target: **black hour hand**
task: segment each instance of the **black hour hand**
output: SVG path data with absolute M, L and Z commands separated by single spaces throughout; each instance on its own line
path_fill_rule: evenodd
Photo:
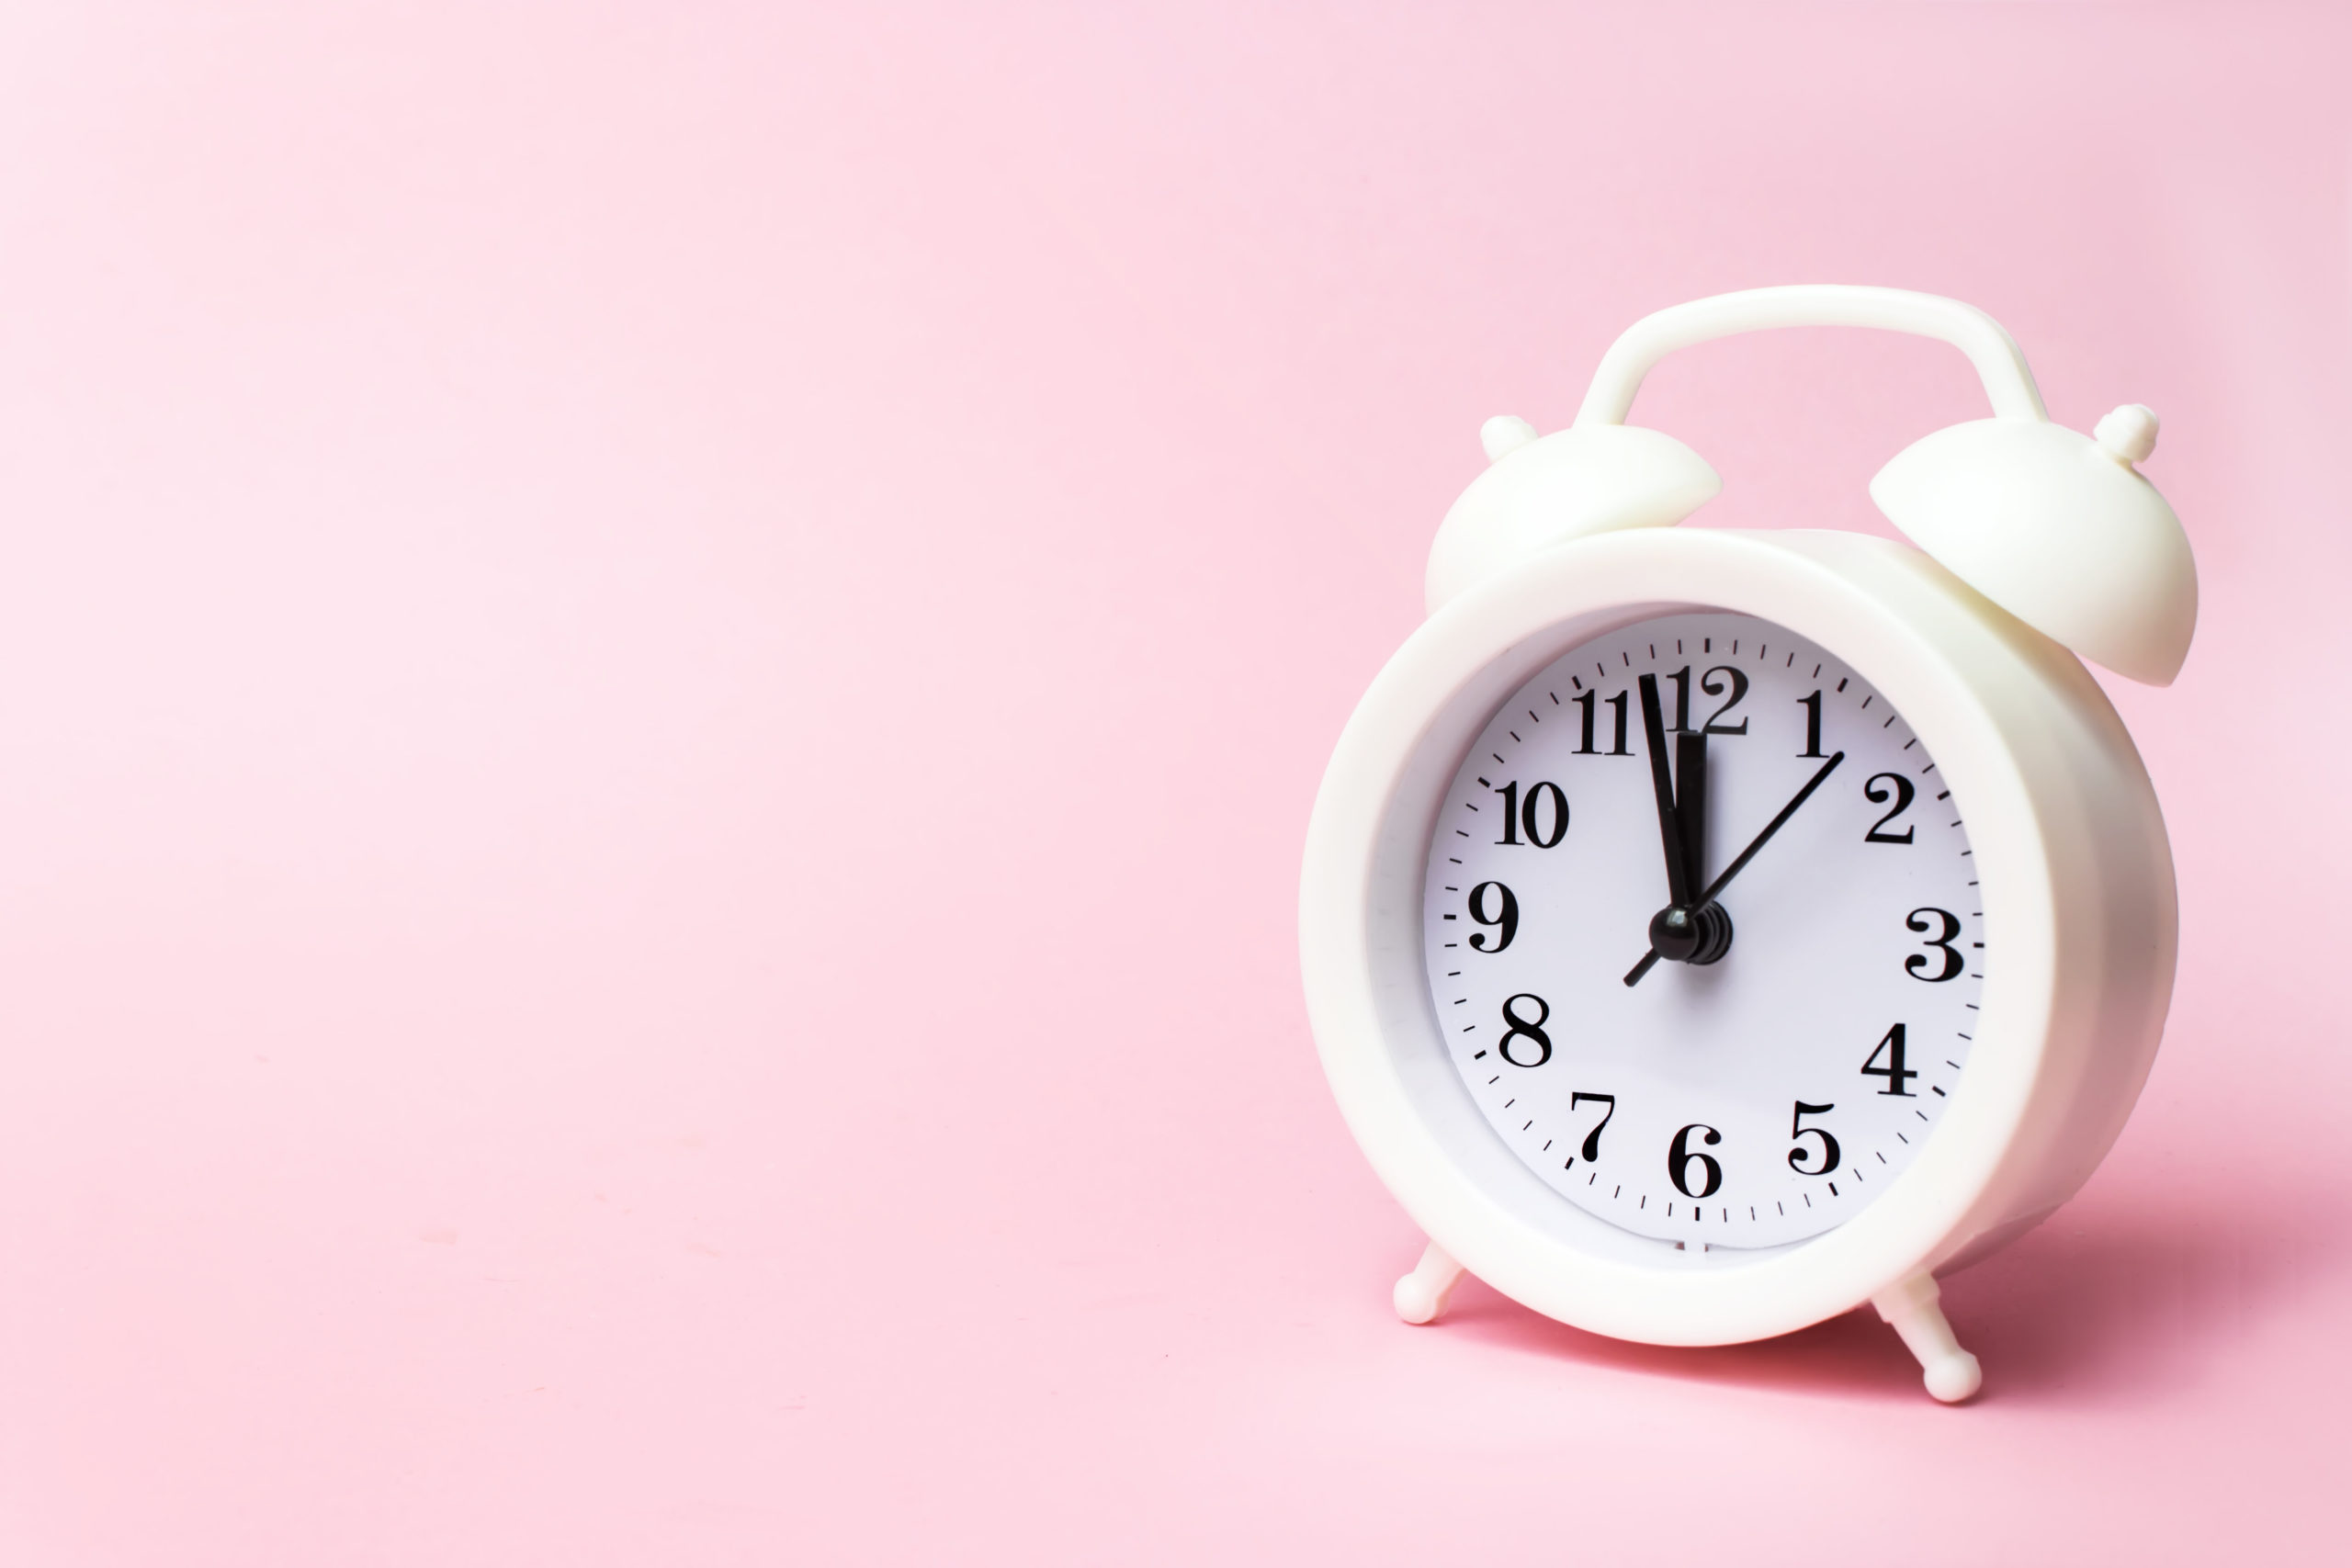
M 1675 807 L 1680 835 L 1687 887 L 1695 889 L 1704 885 L 1706 861 L 1707 743 L 1703 732 L 1683 731 L 1676 736 Z

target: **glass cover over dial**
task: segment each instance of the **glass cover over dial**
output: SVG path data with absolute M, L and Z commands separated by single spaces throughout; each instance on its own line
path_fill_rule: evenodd
M 1975 863 L 1958 803 L 1904 717 L 1851 670 L 1806 639 L 1750 615 L 1701 612 L 1643 620 L 1565 653 L 1505 702 L 1474 745 L 1441 808 L 1429 855 L 1423 920 L 1432 1005 L 1456 1069 L 1498 1135 L 1557 1193 L 1610 1223 L 1645 1235 L 1721 1248 L 1796 1242 L 1838 1225 L 1891 1186 L 1934 1130 L 1969 1058 L 1987 954 Z

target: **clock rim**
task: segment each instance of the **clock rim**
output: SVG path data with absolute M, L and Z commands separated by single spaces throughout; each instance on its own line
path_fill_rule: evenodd
M 1379 1176 L 1432 1241 L 1502 1292 L 1565 1323 L 1624 1338 L 1660 1343 L 1726 1343 L 1785 1333 L 1845 1311 L 1966 1245 L 2019 1146 L 2059 1020 L 2058 879 L 2019 739 L 1987 701 L 2005 676 L 2003 654 L 2025 629 L 1906 547 L 1840 534 L 1841 544 L 1911 556 L 1923 603 L 1898 604 L 1806 550 L 1804 536 L 1722 530 L 1644 530 L 1571 542 L 1543 552 L 1448 602 L 1413 634 L 1375 679 L 1340 737 L 1310 820 L 1301 903 L 1302 968 L 1318 1050 L 1343 1114 Z M 1398 986 L 1392 965 L 1401 901 L 1419 943 L 1419 898 L 1437 799 L 1475 736 L 1510 691 L 1576 643 L 1650 615 L 1711 609 L 1759 616 L 1819 644 L 1885 694 L 1931 753 L 1969 820 L 1992 947 L 1973 1054 L 1937 1129 L 1904 1174 L 1855 1217 L 1820 1235 L 1767 1249 L 1689 1254 L 1606 1224 L 1541 1184 L 1476 1111 L 1444 1053 L 1418 959 Z

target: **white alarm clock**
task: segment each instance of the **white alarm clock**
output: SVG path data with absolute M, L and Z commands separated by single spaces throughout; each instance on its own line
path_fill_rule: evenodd
M 2177 907 L 2165 831 L 2150 781 L 2120 720 L 2076 654 L 2137 681 L 2168 684 L 2185 658 L 2196 615 L 2195 566 L 2177 518 L 2134 466 L 2154 447 L 2154 415 L 2129 404 L 2084 436 L 2049 422 L 2022 355 L 1993 319 L 1956 301 L 1896 290 L 1830 286 L 1758 289 L 1677 306 L 1638 321 L 1606 354 L 1573 426 L 1546 436 L 1507 416 L 1483 430 L 1490 463 L 1444 518 L 1428 565 L 1429 617 L 1377 676 L 1341 735 L 1314 808 L 1302 872 L 1301 961 L 1315 1036 L 1340 1109 L 1374 1168 L 1430 1241 L 1394 1298 L 1407 1322 L 1434 1321 L 1464 1270 L 1558 1321 L 1624 1339 L 1693 1347 L 1779 1336 L 1871 1302 L 1917 1356 L 1935 1398 L 1964 1400 L 1982 1378 L 1941 1312 L 1936 1279 L 2019 1236 L 2077 1190 L 2118 1136 L 2154 1061 L 2174 976 Z M 1789 325 L 1865 325 L 1939 338 L 1969 355 L 1995 416 L 1934 433 L 1892 459 L 1870 491 L 1916 547 L 1842 531 L 1675 530 L 1721 483 L 1688 446 L 1623 422 L 1644 375 L 1668 350 L 1723 335 Z

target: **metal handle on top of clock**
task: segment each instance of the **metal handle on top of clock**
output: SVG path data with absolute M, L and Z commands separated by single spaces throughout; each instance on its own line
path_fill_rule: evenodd
M 1672 307 L 1643 318 L 1621 335 L 1603 356 L 1575 421 L 1577 426 L 1623 423 L 1647 372 L 1668 353 L 1711 340 L 1764 330 L 1799 326 L 1853 326 L 1887 330 L 1939 340 L 1962 350 L 1976 368 L 1996 417 L 2046 422 L 2048 417 L 2033 376 L 2016 343 L 2000 324 L 1984 311 L 1951 299 L 1906 290 L 1849 285 L 1799 285 L 1733 292 Z

